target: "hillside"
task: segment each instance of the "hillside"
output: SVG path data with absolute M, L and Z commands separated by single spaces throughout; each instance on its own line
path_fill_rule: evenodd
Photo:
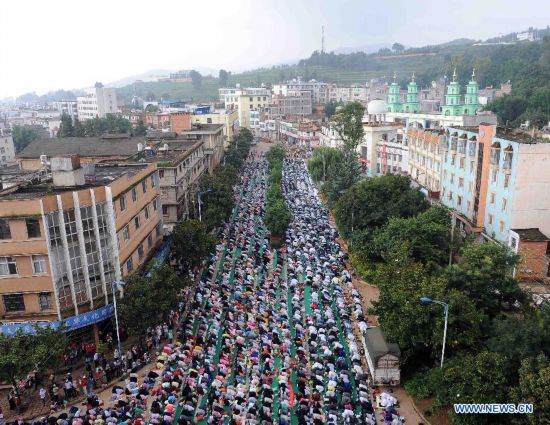
M 362 52 L 343 54 L 313 52 L 311 56 L 294 65 L 283 65 L 230 75 L 228 85 L 257 86 L 263 83 L 268 85 L 300 76 L 305 79 L 315 79 L 331 83 L 346 84 L 358 83 L 363 84 L 373 78 L 382 77 L 389 80 L 396 71 L 400 84 L 405 85 L 414 71 L 419 85 L 424 86 L 444 75 L 450 76 L 456 67 L 460 82 L 468 81 L 474 67 L 480 87 L 497 86 L 511 79 L 513 86 L 513 95 L 488 107 L 497 112 L 502 123 L 508 122 L 514 126 L 528 119 L 541 127 L 550 119 L 550 40 L 548 35 L 543 42 L 523 42 L 511 45 L 471 45 L 458 43 L 407 49 L 401 53 L 369 54 Z M 128 102 L 134 94 L 148 98 L 152 93 L 156 97 L 194 101 L 210 101 L 218 99 L 219 84 L 217 78 L 203 78 L 202 88 L 195 90 L 190 83 L 176 83 L 162 82 L 152 83 L 138 82 L 119 89 L 120 96 Z

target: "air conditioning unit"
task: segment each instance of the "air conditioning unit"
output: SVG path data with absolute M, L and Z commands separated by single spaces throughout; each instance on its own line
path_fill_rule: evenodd
M 47 155 L 42 154 L 41 156 L 40 154 L 40 161 L 42 165 L 48 165 L 48 159 Z

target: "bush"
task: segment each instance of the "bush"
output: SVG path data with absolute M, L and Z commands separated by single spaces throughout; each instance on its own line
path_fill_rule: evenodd
M 414 397 L 420 399 L 430 398 L 436 394 L 437 389 L 441 382 L 442 372 L 440 368 L 434 368 L 429 370 L 420 372 L 415 375 L 404 384 L 404 386 L 407 392 Z

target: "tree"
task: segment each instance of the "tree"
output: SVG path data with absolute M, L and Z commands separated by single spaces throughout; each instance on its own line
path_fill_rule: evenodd
M 402 53 L 404 50 L 405 49 L 403 45 L 397 42 L 392 45 L 392 50 L 397 53 Z
M 520 289 L 517 281 L 512 275 L 513 269 L 517 266 L 519 258 L 509 247 L 494 243 L 469 243 L 463 247 L 460 254 L 461 260 L 458 264 L 451 266 L 447 271 L 450 286 L 468 295 L 476 304 L 479 309 L 492 318 L 498 315 L 503 307 L 512 308 L 518 303 L 525 303 L 527 299 L 525 292 Z
M 20 152 L 29 144 L 39 136 L 34 129 L 25 126 L 21 126 L 15 125 L 12 130 L 12 135 L 15 149 L 16 153 Z
M 191 284 L 189 279 L 179 277 L 169 265 L 164 264 L 151 272 L 150 276 L 144 276 L 137 273 L 131 274 L 127 279 L 124 296 L 118 303 L 119 317 L 121 322 L 129 331 L 133 335 L 142 335 L 148 327 L 152 327 L 166 320 L 171 312 L 178 304 L 180 291 Z
M 143 120 L 139 120 L 137 125 L 136 126 L 133 131 L 133 135 L 136 136 L 145 136 L 147 132 L 147 128 L 144 124 Z
M 378 55 L 387 55 L 391 54 L 391 50 L 388 48 L 382 48 L 378 50 Z
M 325 106 L 325 114 L 328 119 L 329 119 L 335 115 L 338 106 L 342 106 L 343 104 L 342 102 L 330 101 Z
M 534 359 L 527 359 L 523 361 L 519 373 L 519 385 L 512 387 L 510 391 L 511 401 L 518 403 L 529 403 L 533 404 L 535 414 L 529 415 L 523 415 L 529 424 L 536 425 L 542 425 L 550 423 L 550 363 L 546 356 L 542 355 Z
M 314 182 L 325 181 L 329 178 L 334 178 L 334 177 L 338 171 L 338 166 L 343 162 L 343 154 L 341 150 L 328 147 L 321 147 L 314 150 L 312 157 L 307 164 L 308 170 Z
M 77 137 L 84 137 L 85 135 L 85 128 L 77 117 L 75 117 L 74 122 L 74 135 Z
M 475 355 L 466 355 L 449 361 L 444 370 L 440 385 L 436 396 L 439 403 L 450 407 L 455 403 L 508 403 L 508 399 L 506 391 L 508 380 L 504 372 L 504 366 L 506 359 L 500 354 L 483 351 Z M 450 415 L 454 424 L 463 425 L 502 424 L 504 420 L 496 415 L 481 415 L 455 414 L 454 409 L 450 408 Z
M 220 86 L 226 86 L 228 82 L 229 74 L 226 70 L 222 69 L 220 69 L 219 72 L 219 82 Z
M 518 118 L 523 114 L 527 106 L 527 101 L 523 98 L 516 96 L 507 96 L 496 99 L 488 105 L 485 108 L 496 113 L 500 124 L 505 125 L 507 124 L 512 125 L 517 122 Z
M 74 137 L 75 135 L 75 129 L 73 125 L 73 121 L 71 117 L 67 114 L 63 113 L 61 117 L 61 121 L 60 128 L 58 133 L 58 137 Z
M 61 329 L 43 328 L 36 326 L 34 335 L 24 334 L 20 331 L 15 336 L 7 336 L 0 333 L 0 381 L 8 382 L 15 385 L 17 380 L 25 378 L 28 374 L 34 370 L 42 372 L 48 369 L 55 368 L 59 365 L 61 358 L 61 354 L 64 352 L 68 345 L 67 337 Z
M 189 74 L 192 80 L 192 85 L 195 90 L 197 90 L 201 88 L 202 86 L 202 76 L 198 71 L 194 70 L 191 70 Z
M 450 215 L 446 208 L 439 206 L 435 206 L 415 216 L 407 218 L 395 217 L 390 218 L 387 224 L 380 228 L 375 234 L 371 246 L 371 258 L 378 259 L 383 258 L 384 254 L 390 252 L 398 243 L 407 242 L 408 253 L 414 260 L 425 264 L 435 264 L 442 267 L 447 263 L 450 249 Z
M 424 196 L 418 189 L 411 188 L 409 177 L 387 174 L 382 176 L 365 179 L 350 188 L 336 204 L 334 211 L 338 226 L 345 238 L 351 236 L 352 228 L 359 230 L 367 228 L 377 228 L 383 225 L 392 217 L 400 217 L 405 218 L 412 217 L 428 209 L 429 205 Z
M 338 111 L 334 116 L 334 125 L 335 129 L 344 143 L 344 148 L 345 150 L 354 152 L 358 145 L 362 140 L 364 133 L 362 121 L 365 109 L 359 102 L 349 102 Z
M 283 200 L 276 200 L 267 206 L 264 220 L 267 227 L 272 234 L 278 237 L 282 237 L 285 233 L 292 219 L 292 215 Z
M 214 251 L 216 243 L 215 237 L 209 233 L 206 225 L 198 220 L 187 220 L 176 225 L 172 233 L 172 258 L 176 261 L 179 266 L 181 271 L 184 273 L 194 270 L 201 265 L 203 261 L 208 255 Z

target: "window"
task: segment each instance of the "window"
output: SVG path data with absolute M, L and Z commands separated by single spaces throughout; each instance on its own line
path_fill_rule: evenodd
M 132 201 L 135 202 L 137 201 L 137 192 L 136 187 L 133 187 L 131 191 L 132 193 Z
M 465 160 L 462 156 L 459 161 L 459 165 L 460 169 L 464 169 L 465 165 Z
M 124 239 L 125 241 L 129 241 L 130 237 L 129 225 L 128 227 L 128 225 L 123 228 L 123 233 Z
M 164 177 L 164 170 L 159 170 L 159 177 L 162 178 Z
M 471 180 L 468 184 L 468 192 L 471 193 L 472 193 L 473 189 L 473 183 Z
M 142 189 L 143 193 L 146 193 L 147 189 L 147 180 L 145 179 L 143 180 L 142 181 Z
M 3 295 L 3 300 L 6 312 L 10 312 L 23 311 L 25 310 L 25 306 L 23 294 L 11 294 Z
M 6 257 L 0 257 L 0 276 L 15 275 L 18 273 L 17 268 L 16 260 L 14 257 L 8 256 Z
M 153 245 L 153 238 L 152 234 L 149 234 L 147 238 L 148 248 L 151 248 Z
M 168 207 L 166 206 L 162 206 L 162 211 L 163 215 L 168 215 Z
M 510 175 L 509 174 L 505 174 L 504 179 L 504 187 L 506 188 L 510 187 L 509 186 Z
M 41 237 L 40 224 L 39 220 L 37 219 L 26 219 L 26 225 L 28 238 L 37 238 Z
M 41 310 L 51 310 L 52 308 L 52 294 L 50 293 L 41 293 L 38 295 L 39 301 L 39 305 Z
M 508 199 L 504 198 L 502 200 L 502 210 L 505 211 L 506 211 L 507 205 L 507 200 Z
M 498 169 L 497 168 L 493 168 L 491 172 L 491 182 L 494 183 L 497 181 L 497 173 Z
M 461 189 L 464 185 L 464 179 L 461 177 L 459 177 L 459 186 Z
M 154 188 L 155 186 L 155 175 L 153 175 L 155 174 L 151 175 L 151 187 Z
M 495 193 L 491 193 L 490 196 L 490 204 L 494 204 L 495 202 Z
M 453 193 L 451 190 L 449 193 L 449 200 L 453 200 Z
M 504 221 L 500 221 L 499 225 L 499 229 L 501 233 L 504 232 L 504 228 L 505 224 Z
M 9 224 L 9 220 L 5 219 L 0 219 L 0 239 L 11 239 L 11 233 Z
M 451 184 L 453 184 L 455 179 L 455 174 L 451 174 L 450 181 Z
M 140 217 L 138 214 L 136 217 L 135 215 L 134 221 L 135 229 L 137 230 L 140 226 Z
M 455 165 L 456 161 L 456 155 L 452 155 L 451 158 L 451 165 Z
M 470 211 L 471 209 L 471 202 L 469 201 L 467 201 L 467 211 Z
M 162 227 L 160 223 L 158 225 L 157 223 L 157 227 L 156 225 L 155 231 L 157 238 L 161 236 L 162 234 Z
M 138 247 L 138 254 L 140 261 L 144 256 L 144 249 L 142 244 L 141 243 Z
M 493 216 L 494 215 L 490 214 L 488 216 L 488 223 L 491 224 L 493 223 Z
M 157 198 L 155 198 L 152 203 L 153 207 L 153 210 L 156 211 L 157 211 Z
M 458 196 L 457 199 L 457 205 L 460 206 L 462 205 L 462 196 Z
M 475 164 L 473 160 L 471 161 L 470 162 L 470 171 L 472 174 L 475 170 L 475 165 L 473 164 Z
M 45 256 L 41 255 L 32 255 L 32 259 L 33 271 L 36 274 L 45 273 L 47 272 L 46 265 L 46 260 Z
M 144 211 L 145 219 L 148 220 L 150 216 L 149 210 L 149 206 L 147 205 L 144 209 Z
M 123 211 L 126 209 L 125 195 L 122 195 L 119 200 L 120 206 L 120 210 Z
M 133 271 L 133 262 L 132 258 L 129 258 L 126 263 L 127 272 L 130 273 Z

